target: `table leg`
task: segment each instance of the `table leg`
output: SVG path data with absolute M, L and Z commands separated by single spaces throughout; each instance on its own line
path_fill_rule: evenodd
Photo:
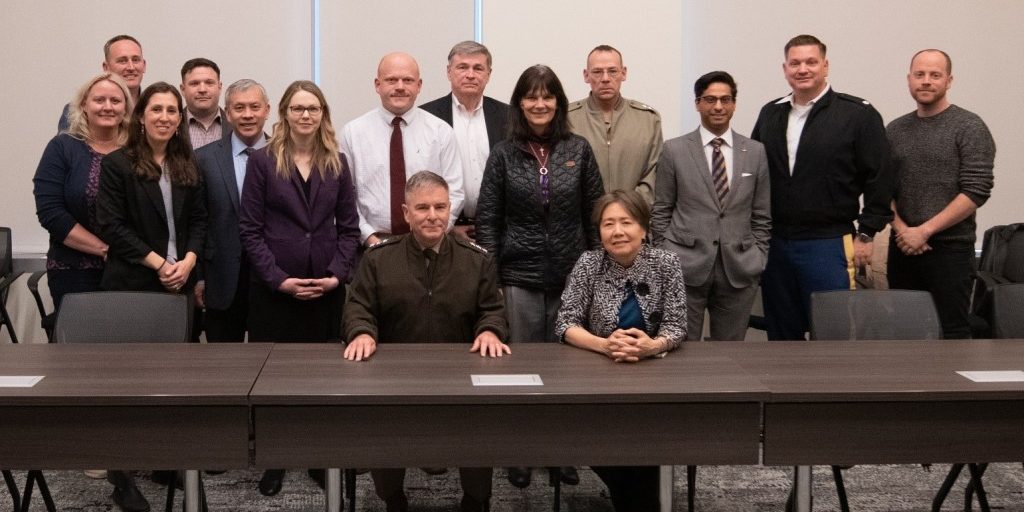
M 673 482 L 674 484 L 674 466 L 669 465 L 660 467 L 659 491 L 660 503 L 660 512 L 672 512 Z
M 185 470 L 185 490 L 184 512 L 200 512 L 199 497 L 199 470 Z M 174 485 L 173 479 L 169 485 Z
M 812 491 L 813 480 L 812 479 L 812 466 L 796 466 L 794 472 L 795 502 L 795 512 L 811 512 L 813 508 Z
M 341 470 L 337 468 L 330 468 L 326 470 L 326 485 L 325 489 L 326 497 L 326 512 L 340 512 L 342 509 L 342 500 L 341 483 L 342 481 Z

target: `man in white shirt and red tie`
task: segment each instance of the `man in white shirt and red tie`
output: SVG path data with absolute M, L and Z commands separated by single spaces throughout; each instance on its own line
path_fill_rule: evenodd
M 341 141 L 342 151 L 348 160 L 355 183 L 362 241 L 369 247 L 390 235 L 409 233 L 409 228 L 403 217 L 401 206 L 404 201 L 404 184 L 410 176 L 421 170 L 429 170 L 443 177 L 448 185 L 452 211 L 461 211 L 464 197 L 462 167 L 452 128 L 439 118 L 414 107 L 422 84 L 418 64 L 412 56 L 404 53 L 390 53 L 381 59 L 374 83 L 382 105 L 347 123 L 342 130 Z

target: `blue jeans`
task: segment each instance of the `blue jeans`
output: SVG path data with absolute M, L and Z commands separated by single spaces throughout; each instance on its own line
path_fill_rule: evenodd
M 767 265 L 762 277 L 762 296 L 768 339 L 773 340 L 803 340 L 810 324 L 810 296 L 812 292 L 854 288 L 852 235 L 837 238 L 797 240 L 786 239 L 773 236 L 770 242 Z

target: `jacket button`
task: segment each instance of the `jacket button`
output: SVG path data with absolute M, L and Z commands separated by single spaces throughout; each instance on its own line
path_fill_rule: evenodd
M 720 213 L 719 218 L 724 218 L 725 214 L 724 216 L 724 213 Z
M 714 240 L 716 241 L 713 241 L 713 245 L 715 246 L 719 245 L 719 241 L 718 240 Z
M 305 236 L 308 239 L 312 238 L 311 237 L 311 233 L 306 233 Z

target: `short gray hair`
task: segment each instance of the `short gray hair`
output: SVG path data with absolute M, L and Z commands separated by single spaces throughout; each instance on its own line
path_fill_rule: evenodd
M 485 55 L 488 69 L 492 68 L 492 57 L 486 46 L 470 40 L 460 42 L 453 46 L 448 55 L 448 63 L 451 64 L 453 59 L 456 55 L 468 55 L 481 54 Z
M 406 199 L 416 190 L 430 186 L 435 186 L 442 187 L 446 192 L 449 191 L 449 186 L 443 177 L 429 170 L 423 170 L 415 173 L 407 180 L 405 188 L 405 195 Z
M 269 98 L 265 89 L 261 84 L 251 79 L 240 79 L 228 86 L 225 95 L 225 107 L 229 106 L 231 96 L 235 94 L 245 92 L 253 88 L 257 88 L 260 91 L 263 102 L 269 105 Z

